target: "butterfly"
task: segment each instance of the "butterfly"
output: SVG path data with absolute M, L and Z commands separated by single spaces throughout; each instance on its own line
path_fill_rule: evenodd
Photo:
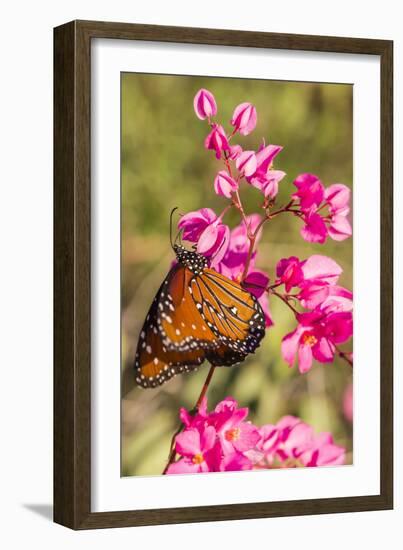
M 256 298 L 238 283 L 208 267 L 208 260 L 202 254 L 188 250 L 181 245 L 172 245 L 178 263 L 172 267 L 155 296 L 140 333 L 134 363 L 136 384 L 144 388 L 154 388 L 166 382 L 179 373 L 194 371 L 206 360 L 215 366 L 230 366 L 244 361 L 248 354 L 254 353 L 265 333 L 265 318 L 261 307 Z

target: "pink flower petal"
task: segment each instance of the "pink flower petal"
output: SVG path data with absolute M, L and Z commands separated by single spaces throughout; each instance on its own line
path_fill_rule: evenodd
M 312 349 L 310 345 L 303 344 L 299 346 L 298 355 L 298 364 L 299 370 L 302 374 L 303 373 L 307 372 L 312 366 Z
M 260 174 L 266 175 L 272 164 L 275 157 L 282 151 L 283 147 L 278 145 L 267 145 L 269 146 L 264 146 L 260 148 L 256 155 L 257 161 L 257 172 Z
M 234 145 L 229 147 L 229 158 L 232 160 L 236 160 L 240 155 L 243 151 L 241 146 L 237 144 Z
M 236 160 L 236 166 L 239 172 L 247 176 L 251 176 L 255 172 L 257 164 L 256 154 L 252 151 L 243 151 L 240 155 Z
M 212 426 L 208 426 L 204 428 L 205 429 L 201 432 L 200 439 L 201 449 L 203 453 L 210 450 L 214 445 L 216 437 L 216 431 L 214 427 Z
M 214 181 L 214 186 L 215 192 L 219 195 L 226 196 L 224 197 L 231 198 L 231 193 L 235 192 L 238 188 L 238 183 L 229 175 L 227 171 L 223 170 L 219 171 Z
M 201 452 L 200 434 L 198 430 L 193 428 L 190 428 L 185 430 L 176 436 L 175 443 L 175 448 L 179 455 L 191 457 Z
M 318 207 L 323 202 L 325 190 L 322 183 L 316 175 L 308 173 L 300 174 L 293 183 L 297 187 L 298 191 L 292 195 L 293 198 L 300 199 L 300 206 L 302 210 L 307 212 L 314 206 Z
M 284 361 L 288 363 L 291 368 L 294 364 L 298 348 L 301 335 L 303 331 L 299 326 L 296 330 L 290 333 L 283 338 L 281 346 L 281 350 Z
M 184 474 L 199 473 L 201 470 L 199 464 L 193 462 L 187 458 L 183 458 L 171 464 L 167 470 L 167 474 Z
M 343 215 L 334 215 L 331 220 L 330 228 L 328 228 L 329 236 L 334 240 L 338 241 L 342 241 L 348 238 L 352 235 L 352 229 L 350 224 L 347 218 Z
M 305 280 L 309 279 L 317 281 L 319 279 L 323 282 L 330 284 L 335 284 L 343 270 L 333 259 L 322 255 L 311 255 L 301 266 L 303 274 Z
M 259 298 L 265 291 L 267 287 L 269 282 L 269 278 L 267 274 L 260 270 L 254 270 L 249 272 L 245 280 L 244 281 L 244 285 L 247 290 L 256 297 Z
M 270 328 L 274 325 L 274 321 L 271 314 L 270 306 L 269 301 L 268 295 L 265 291 L 258 299 L 260 305 L 263 311 L 265 318 L 265 324 L 266 328 Z
M 334 358 L 335 350 L 334 346 L 327 338 L 321 337 L 318 342 L 312 349 L 315 359 L 323 363 L 333 362 Z
M 235 452 L 224 456 L 220 466 L 220 471 L 239 471 L 248 470 L 252 469 L 252 464 L 250 460 L 246 456 L 239 452 Z
M 318 243 L 322 244 L 326 241 L 327 233 L 327 229 L 325 224 L 322 218 L 319 214 L 313 213 L 305 217 L 305 225 L 300 231 L 302 238 L 308 242 Z
M 325 191 L 325 198 L 329 205 L 332 212 L 338 212 L 345 209 L 349 204 L 351 193 L 349 188 L 343 184 L 333 184 L 328 187 Z

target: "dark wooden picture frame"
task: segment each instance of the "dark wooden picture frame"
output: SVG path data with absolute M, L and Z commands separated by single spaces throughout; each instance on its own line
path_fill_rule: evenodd
M 301 515 L 391 509 L 393 505 L 393 291 L 392 220 L 393 192 L 393 42 L 381 40 L 298 35 L 84 21 L 73 21 L 54 29 L 54 348 L 54 521 L 73 529 L 85 529 Z M 90 120 L 91 42 L 92 38 L 105 38 L 167 42 L 375 55 L 381 59 L 381 259 L 381 398 L 380 494 L 367 496 L 161 509 L 91 513 L 91 390 L 90 386 L 91 326 L 91 239 Z

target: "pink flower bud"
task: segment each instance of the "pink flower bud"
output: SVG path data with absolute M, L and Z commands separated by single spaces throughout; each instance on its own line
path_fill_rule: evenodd
M 281 282 L 285 285 L 286 292 L 290 292 L 293 287 L 299 285 L 303 279 L 303 273 L 301 267 L 301 262 L 297 257 L 293 256 L 288 258 L 282 258 L 277 264 L 276 268 L 276 272 L 277 276 Z
M 215 192 L 219 195 L 226 196 L 224 197 L 231 198 L 231 193 L 238 189 L 238 183 L 224 170 L 219 171 L 214 181 L 214 186 Z
M 255 153 L 252 151 L 245 151 L 236 159 L 236 166 L 240 173 L 248 177 L 255 173 L 257 165 L 257 161 Z
M 212 93 L 205 89 L 200 89 L 197 93 L 194 98 L 194 109 L 196 114 L 199 119 L 203 120 L 209 117 L 216 115 L 217 111 L 217 107 L 215 99 Z
M 229 144 L 224 130 L 221 125 L 213 124 L 212 127 L 212 131 L 208 135 L 205 140 L 205 148 L 208 149 L 215 150 L 217 159 L 221 159 L 221 151 L 229 150 Z
M 229 146 L 229 159 L 231 160 L 235 160 L 239 157 L 242 152 L 243 151 L 241 146 L 239 145 Z
M 231 121 L 231 124 L 235 127 L 235 131 L 239 131 L 243 135 L 247 135 L 251 133 L 254 129 L 256 125 L 257 119 L 257 115 L 255 107 L 249 103 L 242 103 L 235 108 Z

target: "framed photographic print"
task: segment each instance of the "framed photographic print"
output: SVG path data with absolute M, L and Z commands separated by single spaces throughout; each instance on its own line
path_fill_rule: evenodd
M 393 45 L 390 41 L 79 21 L 56 27 L 54 37 L 55 98 L 54 219 L 55 236 L 54 415 L 54 521 L 74 529 L 83 529 L 388 509 L 393 507 L 392 368 L 392 65 Z

